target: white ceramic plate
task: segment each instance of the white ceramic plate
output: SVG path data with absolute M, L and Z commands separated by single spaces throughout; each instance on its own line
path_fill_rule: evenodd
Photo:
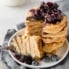
M 9 53 L 13 59 L 14 60 L 18 63 L 26 67 L 33 68 L 38 68 L 36 69 L 41 68 L 46 68 L 51 67 L 58 64 L 59 63 L 67 56 L 68 52 L 68 47 L 69 49 L 68 45 L 68 41 L 66 39 L 66 42 L 65 42 L 63 47 L 59 49 L 60 50 L 56 53 L 60 59 L 58 61 L 54 62 L 42 62 L 41 65 L 37 66 L 31 65 L 26 64 L 21 62 L 14 57 L 11 51 L 9 51 Z M 13 37 L 14 39 L 14 36 L 21 34 L 23 35 L 24 33 L 24 29 L 23 29 L 19 31 L 14 34 L 10 39 L 8 45 L 9 46 L 12 39 Z

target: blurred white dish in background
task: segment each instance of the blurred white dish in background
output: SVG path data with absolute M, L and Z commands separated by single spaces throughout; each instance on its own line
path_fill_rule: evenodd
M 3 5 L 10 6 L 22 6 L 25 2 L 27 0 L 3 0 L 1 1 L 0 1 Z

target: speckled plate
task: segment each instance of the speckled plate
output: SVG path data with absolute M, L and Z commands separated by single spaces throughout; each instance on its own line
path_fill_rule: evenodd
M 63 59 L 67 56 L 69 47 L 68 46 L 68 40 L 66 40 L 66 43 L 65 41 L 64 46 L 63 46 L 58 50 L 60 51 L 57 51 L 56 55 L 57 53 L 57 55 L 60 59 L 58 61 L 52 62 L 53 61 L 49 62 L 43 62 L 43 60 L 39 66 L 29 65 L 21 62 L 15 58 L 10 50 L 9 49 L 9 53 L 13 59 L 14 60 L 18 63 L 26 67 L 33 68 L 46 68 L 54 66 L 58 64 L 62 61 L 63 61 Z M 9 46 L 12 39 L 13 38 L 15 37 L 13 36 L 19 35 L 23 35 L 25 31 L 25 29 L 22 29 L 20 30 L 13 35 L 10 39 L 8 43 L 8 47 Z

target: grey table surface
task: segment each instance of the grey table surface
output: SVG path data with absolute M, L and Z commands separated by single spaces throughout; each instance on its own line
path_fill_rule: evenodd
M 1 58 L 3 62 L 6 66 L 7 69 L 30 69 L 25 67 L 24 67 L 15 62 L 10 56 L 7 51 L 2 51 L 1 57 L 2 56 Z M 60 6 L 60 10 L 61 8 L 62 10 L 67 16 L 69 18 L 69 4 L 69 0 L 61 0 L 57 2 Z M 53 67 L 47 69 L 69 69 L 69 53 L 68 55 L 65 59 L 64 61 L 63 61 L 59 64 Z M 10 29 L 12 30 L 8 30 L 8 31 L 4 40 L 4 41 L 3 45 L 7 45 L 7 43 L 9 39 L 16 31 L 15 29 Z M 18 27 L 16 28 L 20 29 L 25 26 L 21 24 L 23 23 L 20 24 L 16 26 Z M 69 24 L 68 24 L 68 41 L 69 39 Z M 68 20 L 69 23 L 69 21 L 69 19 Z M 45 67 L 45 69 L 46 69 L 46 68 Z

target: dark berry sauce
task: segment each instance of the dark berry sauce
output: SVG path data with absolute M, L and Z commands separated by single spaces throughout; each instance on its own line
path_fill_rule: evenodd
M 33 16 L 33 18 L 37 19 L 38 20 L 43 20 L 45 24 L 46 23 L 51 23 L 56 24 L 56 22 L 61 21 L 63 14 L 61 11 L 61 10 L 58 9 L 58 7 L 57 3 L 47 2 L 48 3 L 42 2 L 39 8 L 40 9 L 31 9 L 30 12 L 32 12 Z

